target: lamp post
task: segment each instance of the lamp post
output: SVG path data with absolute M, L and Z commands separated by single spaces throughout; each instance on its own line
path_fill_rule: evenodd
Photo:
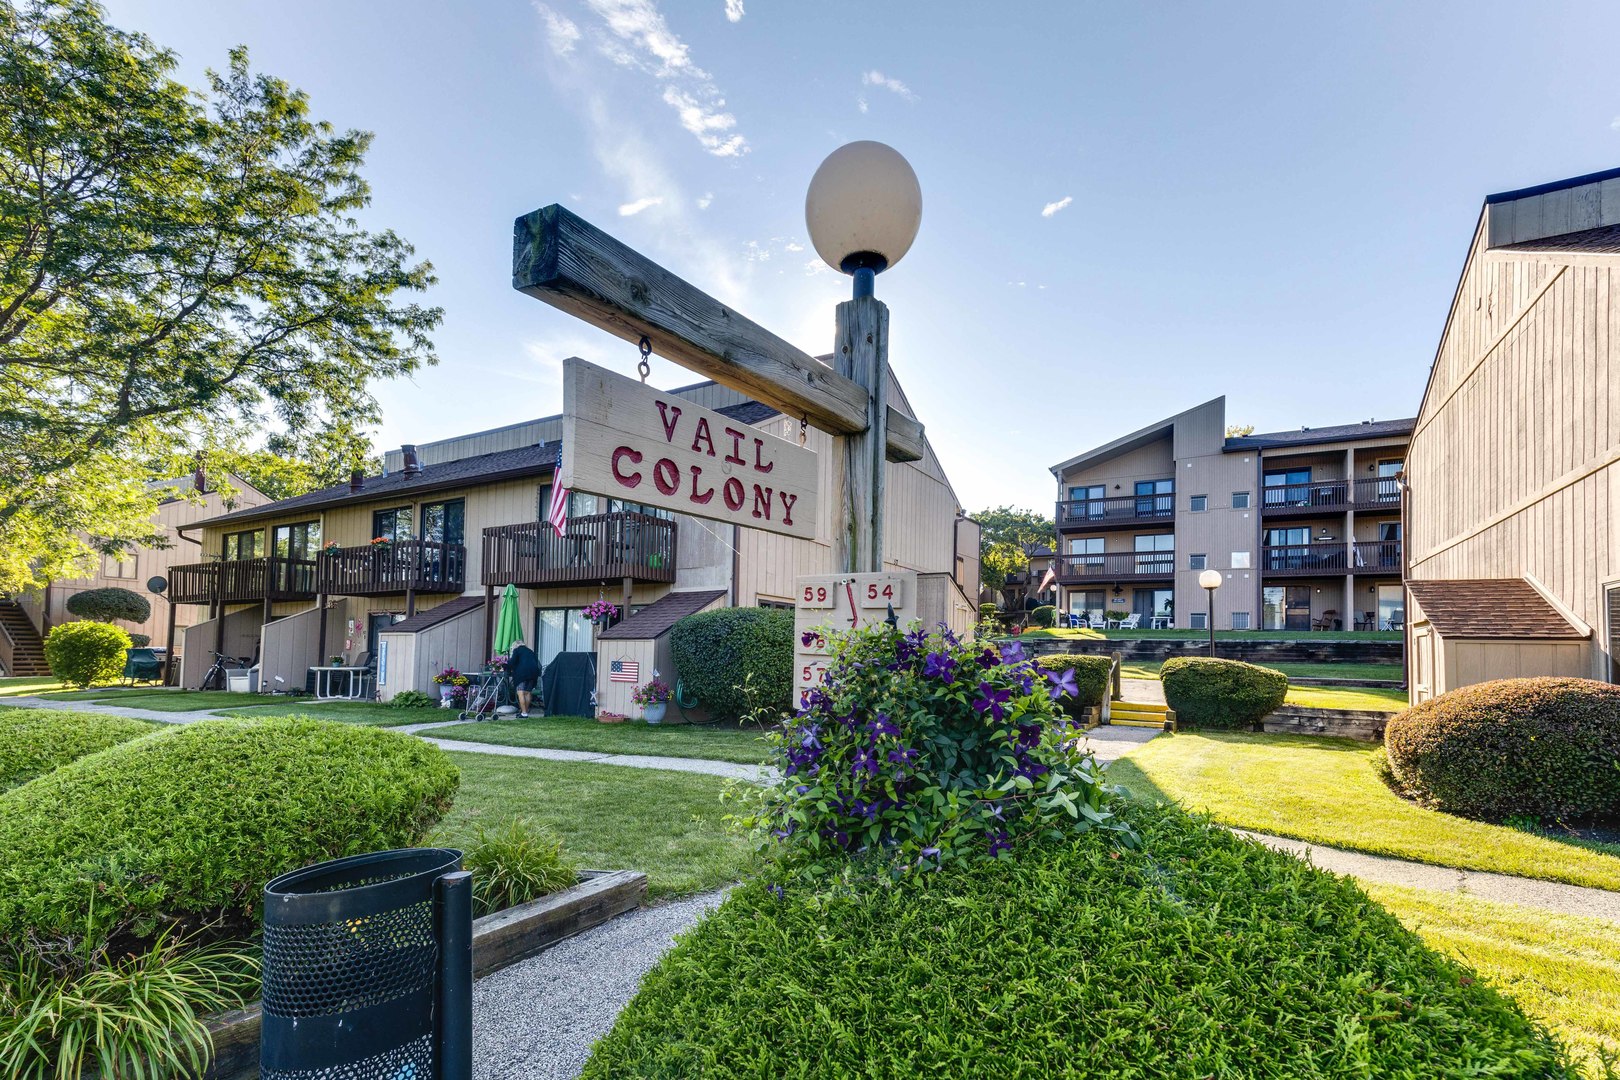
M 817 253 L 830 267 L 853 277 L 853 297 L 837 307 L 836 371 L 869 391 L 867 430 L 843 438 L 840 498 L 833 500 L 835 516 L 833 538 L 836 565 L 845 572 L 882 572 L 883 566 L 882 536 L 887 434 L 888 308 L 875 298 L 875 275 L 896 265 L 912 245 L 921 222 L 921 191 L 916 175 L 904 157 L 886 144 L 861 140 L 841 146 L 824 160 L 810 181 L 805 204 L 806 227 Z
M 1206 589 L 1208 598 L 1207 619 L 1209 634 L 1209 657 L 1216 658 L 1214 605 L 1216 589 L 1222 584 L 1223 578 L 1219 570 L 1207 569 L 1200 574 L 1198 581 L 1200 586 Z

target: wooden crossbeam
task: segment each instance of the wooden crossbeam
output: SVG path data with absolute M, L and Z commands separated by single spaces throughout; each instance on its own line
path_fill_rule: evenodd
M 719 302 L 556 203 L 517 219 L 514 228 L 513 286 L 517 289 L 634 344 L 646 335 L 656 353 L 792 416 L 805 416 L 819 428 L 843 436 L 867 430 L 868 393 L 863 387 Z M 913 462 L 924 455 L 923 425 L 889 406 L 887 416 L 886 459 Z

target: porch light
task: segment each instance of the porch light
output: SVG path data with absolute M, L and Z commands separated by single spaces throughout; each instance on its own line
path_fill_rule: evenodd
M 872 295 L 874 275 L 897 264 L 910 248 L 919 230 L 922 207 L 920 186 L 914 171 L 904 157 L 886 144 L 873 141 L 854 141 L 838 148 L 823 161 L 810 182 L 805 203 L 806 226 L 818 255 L 832 268 L 853 276 L 855 296 Z

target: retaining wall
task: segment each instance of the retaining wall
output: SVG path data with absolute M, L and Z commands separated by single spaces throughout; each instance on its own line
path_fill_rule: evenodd
M 1361 663 L 1400 664 L 1402 646 L 1400 641 L 1354 640 L 1317 640 L 1304 637 L 1297 639 L 1218 640 L 1216 649 L 1218 657 L 1259 664 L 1271 662 Z M 1208 656 L 1208 641 L 1193 638 L 1073 639 L 1019 639 L 1031 654 L 1070 653 L 1089 655 L 1109 655 L 1117 650 L 1125 660 L 1155 661 L 1180 656 Z

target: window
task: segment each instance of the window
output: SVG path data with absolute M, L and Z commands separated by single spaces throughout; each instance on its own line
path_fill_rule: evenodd
M 1399 484 L 1395 475 L 1404 469 L 1404 461 L 1400 459 L 1382 459 L 1377 462 L 1376 472 L 1375 499 L 1379 502 L 1391 503 L 1398 502 L 1400 498 Z
M 463 500 L 458 499 L 422 505 L 421 511 L 421 540 L 455 546 L 464 544 L 465 505 Z
M 1311 474 L 1310 467 L 1265 472 L 1263 478 L 1265 506 L 1296 505 L 1306 505 Z
M 1243 612 L 1233 612 L 1231 617 L 1233 630 L 1246 630 L 1250 629 L 1250 613 L 1245 611 Z
M 1208 617 L 1206 612 L 1196 612 L 1189 615 L 1189 624 L 1191 629 L 1200 630 L 1208 630 Z
M 1248 509 L 1250 506 L 1250 497 L 1251 493 L 1246 491 L 1232 493 L 1232 501 L 1231 505 L 1233 509 Z
M 1311 629 L 1311 586 L 1267 586 L 1262 589 L 1262 627 L 1269 630 L 1298 630 L 1307 631 Z
M 1174 534 L 1146 534 L 1134 536 L 1134 550 L 1136 554 L 1135 567 L 1137 573 L 1172 573 L 1174 568 L 1173 562 Z
M 1107 598 L 1105 590 L 1086 590 L 1084 591 L 1070 591 L 1069 596 L 1069 608 L 1071 613 L 1086 618 L 1090 624 L 1103 619 L 1107 606 Z
M 1207 568 L 1207 553 L 1195 553 L 1189 555 L 1189 569 L 1196 570 L 1203 570 Z
M 278 558 L 296 560 L 314 560 L 320 544 L 320 523 L 315 521 L 277 526 L 272 531 L 272 554 Z
M 410 506 L 374 511 L 373 516 L 372 537 L 396 541 L 412 539 L 412 524 L 413 512 Z
M 1231 553 L 1231 568 L 1236 569 L 1250 569 L 1250 552 L 1246 551 L 1235 551 Z
M 579 607 L 561 608 L 537 608 L 535 615 L 535 649 L 542 665 L 549 664 L 560 652 L 588 652 L 594 649 L 594 626 L 581 612 Z
M 1195 512 L 1205 512 L 1208 508 L 1208 495 L 1194 495 L 1190 497 L 1190 511 Z
M 757 601 L 757 606 L 761 608 L 770 609 L 795 610 L 795 604 L 789 601 L 759 597 Z
M 262 530 L 248 530 L 227 534 L 223 539 L 222 556 L 225 561 L 240 561 L 262 557 L 264 553 L 263 541 L 264 537 Z
M 1106 489 L 1105 485 L 1091 485 L 1089 486 L 1071 486 L 1068 490 L 1068 496 L 1070 501 L 1100 500 L 1105 497 Z
M 1152 481 L 1137 481 L 1134 486 L 1134 493 L 1136 497 L 1135 512 L 1137 517 L 1152 517 L 1171 516 L 1174 511 L 1173 502 L 1174 482 L 1172 478 Z
M 1068 542 L 1070 556 L 1089 556 L 1083 559 L 1071 559 L 1071 566 L 1101 567 L 1105 564 L 1102 556 L 1104 549 L 1104 540 L 1101 536 L 1087 538 L 1071 538 Z
M 109 553 L 103 554 L 102 561 L 102 577 L 126 579 L 134 579 L 137 575 L 137 556 L 132 552 L 121 560 L 117 555 Z
M 1378 630 L 1398 630 L 1404 628 L 1404 587 L 1398 584 L 1382 584 L 1377 586 L 1377 611 L 1376 616 Z

